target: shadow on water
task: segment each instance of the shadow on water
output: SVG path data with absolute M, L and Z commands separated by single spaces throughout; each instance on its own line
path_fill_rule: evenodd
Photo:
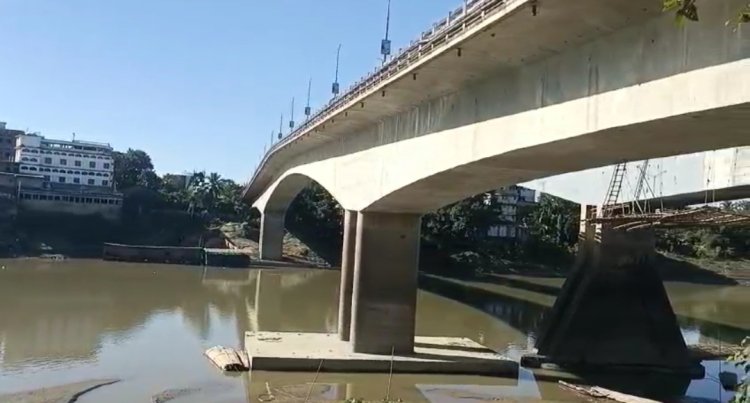
M 484 312 L 503 321 L 512 327 L 524 333 L 529 334 L 535 333 L 550 308 L 542 304 L 494 292 L 481 288 L 464 285 L 453 281 L 430 275 L 419 275 L 419 287 L 424 290 L 461 303 Z
M 479 310 L 496 318 L 523 333 L 533 336 L 539 329 L 546 315 L 548 315 L 554 300 L 550 298 L 557 295 L 559 288 L 549 285 L 527 282 L 520 279 L 494 276 L 486 276 L 481 279 L 493 283 L 485 287 L 463 284 L 458 280 L 439 277 L 422 273 L 419 278 L 419 287 L 428 292 L 450 299 Z M 606 373 L 575 373 L 582 378 L 578 383 L 597 385 L 640 396 L 646 396 L 663 401 L 674 401 L 674 396 L 684 396 L 692 382 L 689 378 L 653 373 L 613 377 Z M 737 343 L 749 333 L 747 328 L 684 315 L 678 315 L 680 326 L 686 331 L 697 331 L 699 335 L 715 335 L 724 342 Z M 702 296 L 696 294 L 692 299 L 680 295 L 677 303 L 681 311 L 691 313 L 693 309 L 705 309 L 714 313 L 718 321 L 738 315 L 742 310 L 735 304 L 717 298 L 717 294 Z M 505 293 L 501 287 L 496 291 L 488 289 L 494 285 L 514 288 Z M 544 374 L 539 374 L 537 378 L 544 379 Z M 495 344 L 489 339 L 487 345 Z M 739 300 L 739 305 L 745 303 Z M 715 287 L 709 289 L 716 291 Z
M 551 305 L 546 305 L 545 300 L 540 298 L 538 303 L 529 301 L 535 299 L 533 292 L 556 298 L 561 288 L 553 285 L 542 284 L 518 278 L 493 275 L 483 275 L 474 279 L 478 282 L 494 284 L 530 292 L 527 299 L 520 299 L 513 296 L 436 277 L 421 275 L 420 286 L 426 290 L 466 304 L 499 318 L 519 330 L 525 332 L 536 332 L 537 327 L 530 328 L 525 326 L 531 323 L 537 325 L 543 319 L 530 319 L 529 316 L 544 315 Z M 743 308 L 727 301 L 720 303 L 714 297 L 707 297 L 702 300 L 694 300 L 687 303 L 671 298 L 680 327 L 700 330 L 701 334 L 719 338 L 725 342 L 737 344 L 750 333 L 750 329 L 742 327 L 698 317 L 699 312 L 693 312 L 701 309 L 710 312 L 710 316 L 724 318 L 736 316 L 738 311 L 733 310 Z M 502 309 L 497 305 L 505 305 Z M 524 316 L 524 321 L 518 320 Z M 718 283 L 706 283 L 712 285 Z

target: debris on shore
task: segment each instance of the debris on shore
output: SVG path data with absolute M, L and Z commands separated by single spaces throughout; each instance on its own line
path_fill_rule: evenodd
M 587 387 L 578 386 L 562 381 L 558 381 L 559 385 L 564 388 L 574 391 L 585 396 L 601 399 L 607 399 L 623 403 L 660 403 L 654 400 L 643 398 L 614 391 L 599 386 Z
M 247 357 L 246 352 L 242 351 L 238 351 L 232 348 L 221 346 L 215 346 L 206 350 L 204 354 L 220 369 L 223 371 L 247 371 L 249 368 L 249 360 Z

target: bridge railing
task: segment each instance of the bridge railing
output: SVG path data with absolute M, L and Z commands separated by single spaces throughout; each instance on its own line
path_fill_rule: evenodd
M 369 74 L 353 84 L 340 96 L 334 98 L 317 111 L 313 115 L 278 142 L 270 147 L 257 167 L 248 185 L 254 181 L 261 169 L 265 165 L 272 154 L 299 138 L 306 132 L 313 127 L 329 118 L 333 113 L 397 74 L 407 69 L 423 58 L 442 48 L 450 39 L 482 22 L 486 17 L 499 11 L 507 0 L 466 0 L 464 5 L 450 12 L 448 17 L 433 24 L 432 28 L 422 33 L 420 39 L 411 41 L 409 46 L 400 50 L 393 58 Z

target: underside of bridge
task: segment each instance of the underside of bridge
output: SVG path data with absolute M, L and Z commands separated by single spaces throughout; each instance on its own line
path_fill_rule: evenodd
M 543 2 L 539 15 L 525 14 L 526 1 L 508 1 L 508 14 L 483 27 L 408 74 L 401 74 L 278 147 L 266 158 L 244 193 L 262 213 L 261 258 L 280 259 L 286 208 L 297 193 L 313 179 L 329 191 L 346 211 L 338 334 L 356 353 L 410 354 L 414 349 L 420 215 L 478 193 L 547 176 L 613 164 L 625 160 L 637 160 L 750 144 L 750 43 L 745 32 L 724 27 L 739 0 L 705 3 L 700 25 L 675 28 L 671 16 L 661 16 L 650 1 L 553 1 Z M 625 236 L 606 229 L 593 233 L 587 229 L 581 260 L 558 301 L 551 321 L 539 343 L 540 353 L 562 363 L 661 367 L 680 370 L 689 367 L 685 346 L 660 280 L 648 263 L 652 239 L 646 232 Z

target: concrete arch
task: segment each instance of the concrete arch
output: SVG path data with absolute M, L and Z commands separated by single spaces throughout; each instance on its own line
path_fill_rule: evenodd
M 253 203 L 253 207 L 257 208 L 261 213 L 269 213 L 280 214 L 285 213 L 287 209 L 296 196 L 306 187 L 315 182 L 327 190 L 338 202 L 338 199 L 331 189 L 315 177 L 306 173 L 302 170 L 295 169 L 288 172 L 283 175 L 276 181 Z
M 282 259 L 283 242 L 286 226 L 286 217 L 288 208 L 297 195 L 306 187 L 312 183 L 316 183 L 321 186 L 336 199 L 336 196 L 324 184 L 317 180 L 315 175 L 309 175 L 298 170 L 291 170 L 283 175 L 276 181 L 251 205 L 261 211 L 260 239 L 259 246 L 261 259 L 278 260 Z

